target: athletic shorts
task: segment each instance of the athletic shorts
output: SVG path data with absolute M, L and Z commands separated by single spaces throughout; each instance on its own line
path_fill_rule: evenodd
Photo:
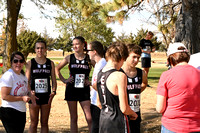
M 78 101 L 80 102 L 90 100 L 90 87 L 88 86 L 83 87 L 85 88 L 75 88 L 74 89 L 73 84 L 67 84 L 66 87 L 65 95 L 65 99 L 63 100 L 70 101 Z
M 141 116 L 140 112 L 136 112 L 136 113 L 138 116 L 136 120 L 129 120 L 129 125 L 131 133 L 140 133 L 140 126 L 141 120 Z
M 141 58 L 141 62 L 142 68 L 150 68 L 151 66 L 151 58 Z
M 50 93 L 36 93 L 35 96 L 40 99 L 36 99 L 36 103 L 37 105 L 41 105 L 48 104 L 49 99 L 50 97 Z M 29 103 L 30 104 L 32 104 L 31 100 Z

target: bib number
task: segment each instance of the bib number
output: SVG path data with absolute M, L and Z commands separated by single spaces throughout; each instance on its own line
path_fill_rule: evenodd
M 48 92 L 48 88 L 47 79 L 35 79 L 35 92 L 38 93 L 47 93 Z
M 77 88 L 84 88 L 85 76 L 85 74 L 76 74 L 75 77 L 75 82 L 74 87 Z
M 151 47 L 149 46 L 145 46 L 147 47 L 143 50 L 146 51 L 151 52 Z
M 129 94 L 129 104 L 131 108 L 134 112 L 139 112 L 140 110 L 140 94 Z

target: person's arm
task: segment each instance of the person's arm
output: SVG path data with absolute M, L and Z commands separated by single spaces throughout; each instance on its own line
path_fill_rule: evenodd
M 143 69 L 142 71 L 142 78 L 141 91 L 142 93 L 144 91 L 148 83 L 147 76 L 147 75 L 144 71 Z
M 10 102 L 21 101 L 27 102 L 31 99 L 30 98 L 29 96 L 16 96 L 10 95 L 11 89 L 13 88 L 4 86 L 2 87 L 1 88 L 1 95 L 2 99 Z
M 56 91 L 57 89 L 57 84 L 55 70 L 55 66 L 53 61 L 51 61 L 52 71 L 51 69 L 51 73 L 52 87 L 52 91 Z
M 161 95 L 157 95 L 156 111 L 158 111 L 156 112 L 163 113 L 165 111 L 166 107 L 166 97 Z
M 29 95 L 31 98 L 31 100 L 34 105 L 36 105 L 36 103 L 35 99 L 40 99 L 35 96 L 35 91 L 32 91 L 31 88 L 31 61 L 29 61 L 26 65 L 26 70 L 25 74 L 28 80 L 28 89 Z
M 97 82 L 94 82 L 92 86 L 92 88 L 96 90 L 97 92 Z
M 55 66 L 52 60 L 51 63 L 51 67 L 52 65 L 51 74 L 52 88 L 52 94 L 51 92 L 50 97 L 48 103 L 48 104 L 52 104 L 51 103 L 53 99 L 56 94 L 57 85 L 55 71 Z
M 116 82 L 116 83 L 118 90 L 119 101 L 120 109 L 121 110 L 123 114 L 128 115 L 130 116 L 132 120 L 135 120 L 137 118 L 137 114 L 131 109 L 128 103 L 127 90 L 127 78 L 125 74 L 121 72 L 118 72 L 118 73 L 117 77 L 121 77 L 117 79 L 119 80 L 117 81 Z
M 98 93 L 97 94 L 97 108 L 98 106 L 101 110 L 102 107 L 101 104 Z
M 26 62 L 26 70 L 25 74 L 28 80 L 28 88 L 29 94 L 31 91 L 31 87 L 30 86 L 31 82 L 30 84 L 31 80 L 30 82 L 31 74 L 31 62 L 30 60 L 27 64 Z
M 55 68 L 55 71 L 57 76 L 62 82 L 66 84 L 67 83 L 71 81 L 69 80 L 70 78 L 66 80 L 62 75 L 60 71 L 61 71 L 61 70 L 65 65 L 69 64 L 70 60 L 70 55 L 69 55 L 63 59 Z
M 156 48 L 154 45 L 152 48 L 152 52 L 151 50 L 152 53 L 155 52 Z

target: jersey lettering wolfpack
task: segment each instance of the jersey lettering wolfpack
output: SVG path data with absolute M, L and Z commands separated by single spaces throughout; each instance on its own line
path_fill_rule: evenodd
M 69 69 L 70 71 L 70 76 L 73 76 L 74 80 L 74 85 L 72 85 L 76 88 L 84 88 L 84 85 L 85 79 L 89 79 L 90 68 L 89 63 L 90 60 L 88 55 L 86 55 L 86 57 L 82 60 L 80 60 L 76 59 L 74 54 L 71 54 L 70 57 Z
M 34 58 L 32 59 L 31 60 L 31 90 L 35 90 L 35 93 L 41 93 L 39 94 L 45 93 L 49 93 L 49 95 L 51 91 L 50 80 L 52 66 L 51 65 L 51 60 L 47 58 L 46 59 L 46 63 L 44 64 L 38 64 Z
M 139 112 L 140 110 L 140 96 L 141 92 L 142 76 L 142 70 L 138 68 L 136 68 L 137 71 L 137 75 L 135 77 L 131 78 L 127 76 L 127 89 L 129 104 L 131 108 L 134 112 Z

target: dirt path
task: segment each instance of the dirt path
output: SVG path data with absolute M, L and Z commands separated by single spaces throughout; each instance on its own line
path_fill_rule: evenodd
M 63 84 L 59 80 L 58 85 L 57 95 L 54 98 L 52 105 L 51 112 L 49 120 L 49 124 L 50 132 L 53 133 L 68 133 L 70 130 L 70 117 L 67 104 L 63 99 L 64 99 L 64 92 L 65 88 Z M 142 118 L 143 120 L 141 125 L 142 129 L 142 133 L 159 133 L 160 131 L 160 118 L 162 116 L 155 111 L 156 96 L 156 92 L 155 94 L 156 87 L 153 86 L 152 88 L 146 88 L 146 90 L 142 93 L 141 102 L 141 106 Z M 86 123 L 83 112 L 80 106 L 78 106 L 78 112 L 79 116 L 78 120 L 79 132 L 82 133 L 88 133 L 87 123 Z M 25 131 L 26 133 L 30 124 L 30 120 L 28 106 L 27 108 L 27 119 Z M 4 133 L 5 132 L 1 122 L 0 123 L 0 133 Z M 38 131 L 39 133 L 40 126 L 39 124 L 39 128 Z

